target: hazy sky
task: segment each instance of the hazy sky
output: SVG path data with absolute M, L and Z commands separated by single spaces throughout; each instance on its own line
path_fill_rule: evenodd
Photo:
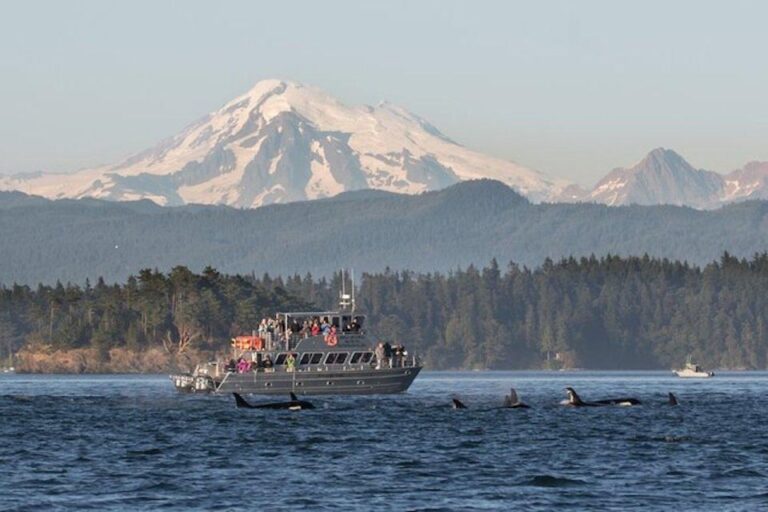
M 588 185 L 614 167 L 631 165 L 656 146 L 675 148 L 695 166 L 725 172 L 752 160 L 768 160 L 768 2 L 758 1 L 486 1 L 217 1 L 51 1 L 17 0 L 4 2 L 0 22 L 0 172 L 63 171 L 117 161 L 168 136 L 266 78 L 288 79 L 319 86 L 349 104 L 375 104 L 385 98 L 426 118 L 447 135 L 469 147 Z

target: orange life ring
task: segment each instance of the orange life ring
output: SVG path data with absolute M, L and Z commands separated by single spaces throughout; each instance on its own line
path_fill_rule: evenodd
M 233 339 L 233 347 L 243 350 L 261 350 L 264 345 L 264 340 L 256 336 L 238 336 Z
M 325 336 L 325 342 L 326 342 L 328 346 L 336 346 L 338 342 L 338 341 L 337 337 L 335 333 L 329 333 L 329 334 Z

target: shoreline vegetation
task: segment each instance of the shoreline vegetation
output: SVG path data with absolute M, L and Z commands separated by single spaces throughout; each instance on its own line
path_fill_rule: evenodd
M 725 253 L 719 260 L 701 268 L 677 261 L 640 257 L 567 258 L 555 263 L 548 259 L 534 270 L 510 262 L 503 271 L 495 260 L 483 268 L 470 267 L 446 273 L 383 272 L 363 275 L 357 290 L 358 309 L 368 315 L 367 329 L 380 339 L 404 344 L 410 352 L 419 354 L 431 370 L 512 370 L 516 369 L 665 370 L 680 366 L 688 354 L 707 368 L 766 369 L 768 354 L 768 253 L 756 254 L 751 260 L 739 259 Z M 19 373 L 165 373 L 191 370 L 198 363 L 230 354 L 230 338 L 252 332 L 261 320 L 279 311 L 334 310 L 340 288 L 341 274 L 315 280 L 310 274 L 281 277 L 221 274 L 209 266 L 198 275 L 179 265 L 166 274 L 145 268 L 122 284 L 107 284 L 100 278 L 95 285 L 0 285 L 0 361 L 11 361 Z
M 38 347 L 34 349 L 24 348 L 15 355 L 15 373 L 36 374 L 161 374 L 192 371 L 197 363 L 213 358 L 212 354 L 193 351 L 183 354 L 170 354 L 158 348 L 151 348 L 141 351 L 134 351 L 123 348 L 111 348 L 106 359 L 94 348 L 83 348 L 64 350 L 47 347 Z

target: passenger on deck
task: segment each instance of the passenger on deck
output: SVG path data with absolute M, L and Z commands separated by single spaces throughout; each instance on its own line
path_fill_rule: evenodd
M 228 372 L 234 373 L 237 369 L 237 364 L 235 360 L 234 359 L 230 359 L 225 368 L 226 368 L 227 373 Z
M 354 332 L 359 332 L 360 328 L 360 326 L 356 318 L 353 318 L 349 326 L 349 331 Z
M 312 336 L 316 336 L 320 334 L 321 330 L 321 328 L 317 319 L 314 319 L 311 326 L 310 332 Z
M 403 367 L 403 359 L 404 349 L 402 345 L 398 343 L 393 348 L 393 353 L 394 367 Z
M 237 372 L 240 373 L 245 373 L 250 370 L 250 363 L 243 358 L 242 357 L 238 359 L 237 366 Z
M 384 358 L 389 368 L 391 368 L 393 363 L 393 353 L 391 344 L 387 341 L 388 342 L 385 342 L 383 346 L 384 354 Z
M 331 327 L 327 317 L 324 317 L 321 326 L 321 330 L 324 336 L 326 336 L 329 332 Z
M 293 372 L 295 369 L 295 358 L 293 354 L 289 352 L 286 357 L 285 361 L 286 371 L 289 372 Z
M 266 341 L 267 349 L 269 350 L 273 349 L 274 343 L 274 337 L 275 325 L 274 320 L 270 318 L 265 320 L 266 324 L 265 326 L 266 332 Z
M 382 342 L 378 342 L 375 348 L 374 352 L 376 359 L 376 369 L 382 369 L 382 363 L 384 359 L 385 355 L 384 350 L 384 345 Z
M 269 369 L 273 368 L 273 362 L 270 355 L 266 354 L 264 359 L 263 361 L 263 365 L 265 369 Z
M 267 336 L 267 320 L 263 317 L 260 323 L 259 322 L 258 331 L 259 337 L 264 338 L 268 337 Z

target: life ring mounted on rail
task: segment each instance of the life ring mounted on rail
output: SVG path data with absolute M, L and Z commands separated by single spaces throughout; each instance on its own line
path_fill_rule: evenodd
M 262 350 L 264 347 L 264 340 L 257 336 L 238 336 L 232 339 L 232 346 L 237 349 L 242 350 Z
M 337 345 L 338 341 L 337 335 L 335 329 L 333 328 L 328 332 L 330 333 L 326 334 L 324 338 L 327 345 L 332 347 Z

